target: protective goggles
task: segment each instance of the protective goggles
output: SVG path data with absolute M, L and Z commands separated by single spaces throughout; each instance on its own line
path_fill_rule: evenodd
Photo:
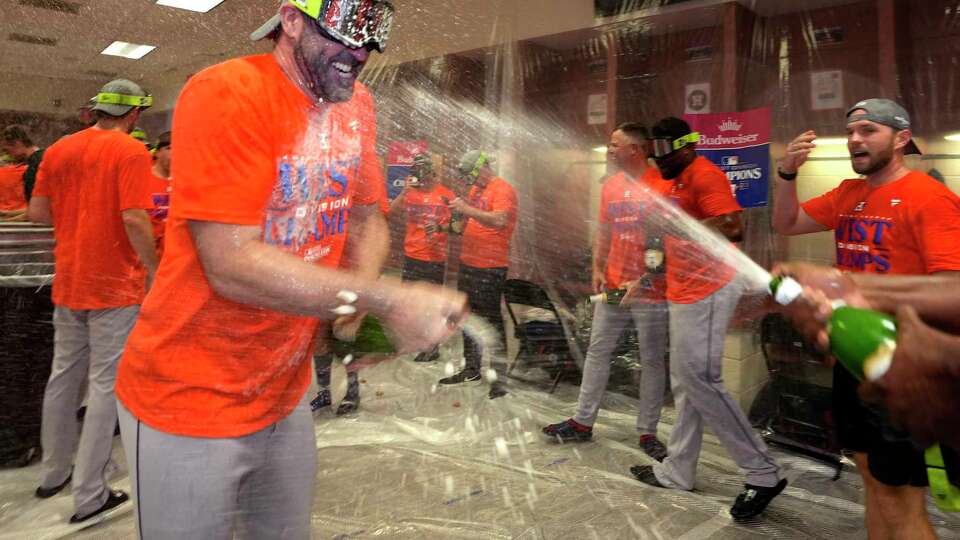
M 671 140 L 670 139 L 654 138 L 650 139 L 652 148 L 652 153 L 654 158 L 658 158 L 666 156 L 682 148 L 688 144 L 699 143 L 700 136 L 698 132 L 693 132 L 679 138 Z
M 97 94 L 95 99 L 96 103 L 121 105 L 139 107 L 151 107 L 153 103 L 153 97 L 148 95 L 146 96 L 136 96 L 113 93 L 102 92 Z
M 475 181 L 479 176 L 481 168 L 488 162 L 488 155 L 484 152 L 481 151 L 476 161 L 470 169 L 468 164 L 460 164 L 459 171 L 461 176 Z
M 395 11 L 392 4 L 385 0 L 290 0 L 290 2 L 316 21 L 322 30 L 345 45 L 352 48 L 361 48 L 371 43 L 381 54 L 385 49 L 394 18 Z

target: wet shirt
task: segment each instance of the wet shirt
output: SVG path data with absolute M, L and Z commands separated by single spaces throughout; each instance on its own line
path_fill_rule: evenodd
M 145 271 L 128 238 L 122 219 L 122 210 L 151 208 L 148 185 L 151 172 L 151 158 L 144 145 L 123 132 L 93 128 L 88 128 L 61 139 L 46 150 L 38 174 L 33 196 L 49 197 L 56 243 L 55 251 L 55 274 L 52 293 L 53 303 L 75 310 L 86 310 L 115 308 L 141 304 L 144 295 Z
M 662 191 L 664 185 L 658 170 L 652 167 L 647 169 L 639 181 L 631 180 L 622 172 L 613 175 L 604 182 L 601 195 L 599 220 L 610 228 L 610 242 L 606 262 L 605 277 L 608 289 L 618 288 L 627 282 L 635 280 L 647 273 L 644 257 L 647 239 L 647 230 L 650 225 L 647 219 L 650 212 L 656 210 L 651 207 L 649 189 Z M 651 274 L 647 276 L 652 287 L 644 290 L 644 295 L 636 300 L 643 303 L 662 302 L 665 296 L 666 284 L 664 275 Z
M 667 299 L 674 303 L 687 304 L 699 302 L 726 285 L 735 275 L 736 271 L 705 252 L 696 242 L 669 236 L 666 241 L 667 261 Z M 698 156 L 678 177 L 671 180 L 661 180 L 666 184 L 663 189 L 674 204 L 698 221 L 742 210 L 734 197 L 728 177 L 717 167 L 704 157 Z
M 517 220 L 517 199 L 513 187 L 503 179 L 495 177 L 484 188 L 473 186 L 467 200 L 470 205 L 486 212 L 504 212 L 508 213 L 507 224 L 502 230 L 486 226 L 472 218 L 468 219 L 463 234 L 461 249 L 461 262 L 474 268 L 505 268 L 509 266 L 510 243 Z
M 426 225 L 449 224 L 451 215 L 447 203 L 456 197 L 453 192 L 441 184 L 437 183 L 429 190 L 414 188 L 407 189 L 404 193 L 404 199 L 402 203 L 406 212 L 406 226 L 404 244 L 404 252 L 407 257 L 425 262 L 442 262 L 446 260 L 446 251 L 448 234 L 443 232 L 428 233 L 425 229 Z
M 7 165 L 5 166 L 0 166 L 0 210 L 7 211 L 23 211 L 27 205 L 25 196 L 23 176 L 27 169 L 27 165 Z
M 845 271 L 884 274 L 924 274 L 942 271 L 960 271 L 960 199 L 948 188 L 922 172 L 913 171 L 895 181 L 876 188 L 863 179 L 846 179 L 836 188 L 823 195 L 804 202 L 801 207 L 810 217 L 825 227 L 834 230 L 836 246 L 836 268 Z
M 158 258 L 162 257 L 163 249 L 165 228 L 169 209 L 171 187 L 171 183 L 170 179 L 161 177 L 153 173 L 150 182 L 150 194 L 153 205 L 149 211 Z
M 342 260 L 352 207 L 379 204 L 386 185 L 375 154 L 376 125 L 373 101 L 365 87 L 357 82 L 352 100 L 319 108 L 283 73 L 271 54 L 234 59 L 205 70 L 192 77 L 180 95 L 173 119 L 174 146 L 173 179 L 165 249 L 154 287 L 147 297 L 120 364 L 116 388 L 117 397 L 138 418 L 159 431 L 197 437 L 237 437 L 253 433 L 287 416 L 302 398 L 311 380 L 310 357 L 318 320 L 236 302 L 218 295 L 208 282 L 188 228 L 189 220 L 259 227 L 263 242 L 279 250 L 325 267 L 337 267 Z

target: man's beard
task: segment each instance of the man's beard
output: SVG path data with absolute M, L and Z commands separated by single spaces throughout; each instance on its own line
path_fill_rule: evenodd
M 312 90 L 315 96 L 332 103 L 343 102 L 350 100 L 353 94 L 353 85 L 343 86 L 334 81 L 329 72 L 335 69 L 331 66 L 335 60 L 334 58 L 325 58 L 321 56 L 315 61 L 310 61 L 305 52 L 302 43 L 297 43 L 294 48 L 294 57 L 304 76 L 307 77 L 306 86 Z
M 875 159 L 870 160 L 865 166 L 858 169 L 856 166 L 853 166 L 855 172 L 862 175 L 868 176 L 876 173 L 883 169 L 892 161 L 894 153 L 894 143 L 892 140 L 889 147 L 878 152 Z

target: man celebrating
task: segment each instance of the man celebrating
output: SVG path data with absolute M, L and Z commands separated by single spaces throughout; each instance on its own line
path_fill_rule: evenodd
M 452 191 L 440 183 L 434 170 L 431 155 L 420 154 L 414 157 L 411 173 L 404 188 L 391 204 L 390 209 L 391 214 L 404 214 L 406 218 L 404 245 L 404 260 L 402 274 L 404 281 L 424 281 L 440 285 L 444 283 L 446 267 L 448 234 L 451 230 L 451 213 L 447 205 L 456 198 Z M 414 360 L 420 362 L 435 361 L 439 356 L 438 347 L 419 353 Z
M 709 425 L 731 457 L 747 475 L 747 483 L 729 512 L 736 520 L 757 516 L 787 486 L 779 467 L 723 384 L 721 374 L 723 349 L 727 328 L 741 293 L 735 270 L 706 255 L 694 242 L 673 237 L 667 237 L 667 298 L 669 302 L 670 354 L 671 383 L 678 413 L 668 445 L 668 456 L 660 465 L 631 467 L 631 471 L 638 480 L 657 487 L 693 490 L 705 422 Z M 652 129 L 653 154 L 662 176 L 669 184 L 668 195 L 679 208 L 732 241 L 739 241 L 742 235 L 741 209 L 732 194 L 729 181 L 722 171 L 694 150 L 699 138 L 681 118 L 669 117 L 658 122 Z
M 926 174 L 906 168 L 903 155 L 921 153 L 912 139 L 910 116 L 898 103 L 885 99 L 864 99 L 847 110 L 846 128 L 852 168 L 864 178 L 844 180 L 836 189 L 799 205 L 795 180 L 799 170 L 815 146 L 816 132 L 803 132 L 790 143 L 777 175 L 781 177 L 774 200 L 773 224 L 776 231 L 787 236 L 834 229 L 836 235 L 836 267 L 841 271 L 891 275 L 954 272 L 960 270 L 960 199 L 947 188 Z M 852 450 L 865 487 L 866 524 L 871 538 L 935 538 L 926 510 L 924 486 L 928 485 L 923 453 L 915 448 L 906 435 L 891 426 L 884 412 L 863 404 L 857 395 L 857 380 L 837 363 L 834 370 L 833 397 L 838 436 L 845 449 Z
M 595 306 L 590 342 L 585 361 L 576 414 L 572 419 L 543 427 L 543 433 L 562 442 L 590 440 L 609 377 L 611 355 L 624 328 L 632 321 L 636 328 L 643 367 L 641 376 L 640 409 L 637 420 L 637 429 L 640 435 L 640 446 L 646 454 L 661 462 L 666 456 L 667 450 L 656 434 L 664 395 L 666 374 L 665 358 L 667 342 L 667 308 L 665 298 L 666 283 L 663 274 L 652 273 L 662 269 L 662 262 L 658 261 L 650 274 L 644 260 L 648 237 L 642 217 L 650 211 L 643 207 L 647 189 L 664 186 L 657 169 L 647 166 L 648 131 L 643 125 L 627 123 L 620 126 L 611 134 L 607 152 L 608 164 L 621 170 L 605 180 L 601 197 L 599 226 L 594 247 L 592 287 L 597 294 L 609 289 L 625 288 L 627 292 L 617 306 L 600 301 Z
M 27 215 L 31 221 L 54 225 L 56 273 L 53 286 L 55 346 L 52 370 L 44 396 L 42 425 L 43 475 L 35 496 L 45 498 L 55 495 L 71 481 L 71 466 L 75 463 L 72 475 L 75 512 L 70 522 L 81 522 L 125 502 L 127 494 L 108 489 L 105 469 L 110 458 L 117 414 L 114 392 L 117 364 L 135 320 L 145 291 L 158 265 L 147 210 L 152 206 L 149 195 L 150 155 L 143 146 L 129 135 L 144 108 L 151 106 L 152 99 L 134 82 L 120 78 L 102 87 L 93 110 L 98 122 L 92 127 L 61 139 L 45 152 Z M 88 390 L 87 408 L 78 445 L 76 412 L 86 383 Z
M 140 534 L 145 538 L 231 538 L 235 524 L 250 538 L 309 538 L 316 451 L 313 421 L 305 395 L 310 382 L 312 346 L 320 318 L 329 321 L 346 314 L 369 312 L 383 322 L 400 352 L 422 350 L 448 337 L 466 312 L 465 298 L 453 291 L 377 278 L 390 245 L 386 221 L 378 205 L 385 187 L 375 152 L 375 112 L 369 91 L 356 80 L 372 49 L 383 51 L 394 15 L 391 3 L 377 0 L 338 2 L 283 0 L 277 14 L 250 36 L 274 40 L 273 53 L 234 59 L 195 74 L 182 91 L 175 112 L 176 153 L 172 172 L 174 193 L 169 214 L 163 265 L 121 361 L 117 390 L 125 449 L 131 468 Z
M 509 264 L 510 243 L 517 219 L 517 199 L 513 187 L 503 179 L 496 176 L 491 167 L 491 158 L 485 151 L 471 150 L 463 155 L 458 166 L 459 173 L 471 188 L 468 199 L 455 198 L 449 205 L 452 212 L 460 214 L 466 221 L 461 247 L 458 288 L 467 294 L 471 311 L 485 319 L 498 331 L 500 344 L 504 343 L 504 330 L 501 309 L 501 298 Z M 440 384 L 449 385 L 481 380 L 480 370 L 483 352 L 473 338 L 464 334 L 464 354 L 466 365 L 462 371 L 440 380 Z M 505 372 L 501 359 L 502 351 L 490 351 L 493 367 L 499 376 L 492 384 L 489 393 L 490 400 L 507 394 L 504 382 Z

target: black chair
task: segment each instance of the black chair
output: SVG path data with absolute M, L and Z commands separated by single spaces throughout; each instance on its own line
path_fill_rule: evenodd
M 544 290 L 532 282 L 516 279 L 509 279 L 504 284 L 503 297 L 514 328 L 514 336 L 520 342 L 517 354 L 510 364 L 507 373 L 508 377 L 523 356 L 526 363 L 543 367 L 553 376 L 553 382 L 550 392 L 555 390 L 559 382 L 570 366 L 577 368 L 570 347 L 569 339 L 559 311 Z M 530 308 L 541 310 L 534 316 L 530 316 Z M 521 305 L 527 311 L 521 311 Z

